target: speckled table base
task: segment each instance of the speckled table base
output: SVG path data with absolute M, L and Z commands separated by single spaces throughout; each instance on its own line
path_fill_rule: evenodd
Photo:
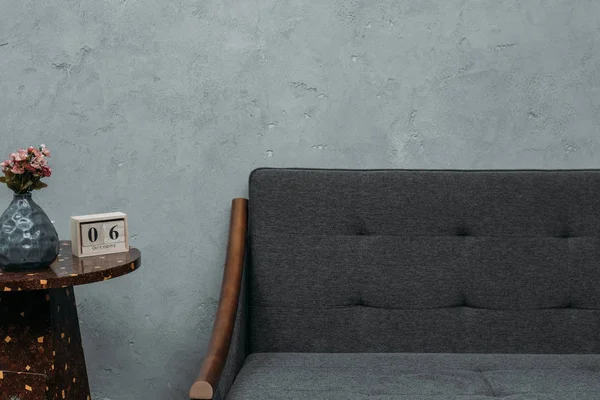
M 0 400 L 59 400 L 63 399 L 76 400 L 89 400 L 90 396 L 84 357 L 81 341 L 74 293 L 72 286 L 67 288 L 27 291 L 0 292 Z

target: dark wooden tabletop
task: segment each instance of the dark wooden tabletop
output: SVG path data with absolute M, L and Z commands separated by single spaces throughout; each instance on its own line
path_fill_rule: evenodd
M 6 272 L 0 269 L 0 292 L 27 290 L 34 290 L 65 287 L 103 281 L 127 274 L 139 268 L 141 261 L 141 255 L 138 249 L 131 247 L 128 252 L 78 258 L 72 255 L 71 241 L 60 241 L 60 253 L 56 260 L 48 269 L 36 271 L 14 272 Z

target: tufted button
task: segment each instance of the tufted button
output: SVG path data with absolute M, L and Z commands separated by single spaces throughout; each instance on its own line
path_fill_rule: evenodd
M 357 231 L 357 235 L 361 236 L 366 235 L 368 234 L 364 223 L 365 222 L 361 223 Z
M 457 227 L 456 234 L 458 236 L 469 236 L 469 232 L 467 228 L 463 226 L 458 228 Z
M 353 306 L 362 306 L 363 304 L 362 294 L 360 293 L 356 293 L 349 297 L 348 300 L 348 305 Z
M 462 307 L 468 307 L 467 296 L 465 292 L 463 291 L 460 295 L 461 297 L 459 306 Z
M 558 227 L 556 236 L 559 238 L 569 238 L 574 236 L 571 227 L 566 223 L 561 223 Z

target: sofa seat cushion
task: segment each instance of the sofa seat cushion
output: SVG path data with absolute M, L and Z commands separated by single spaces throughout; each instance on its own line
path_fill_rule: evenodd
M 485 400 L 493 399 L 514 400 L 600 400 L 600 355 L 483 354 L 388 353 L 254 353 L 247 358 L 228 395 L 226 400 L 306 400 L 448 400 L 452 399 Z

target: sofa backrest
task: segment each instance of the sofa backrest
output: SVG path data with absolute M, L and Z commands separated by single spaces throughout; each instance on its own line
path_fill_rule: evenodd
M 600 353 L 600 170 L 486 171 L 257 169 L 251 174 L 249 189 L 249 266 L 247 272 L 250 352 L 391 352 Z

